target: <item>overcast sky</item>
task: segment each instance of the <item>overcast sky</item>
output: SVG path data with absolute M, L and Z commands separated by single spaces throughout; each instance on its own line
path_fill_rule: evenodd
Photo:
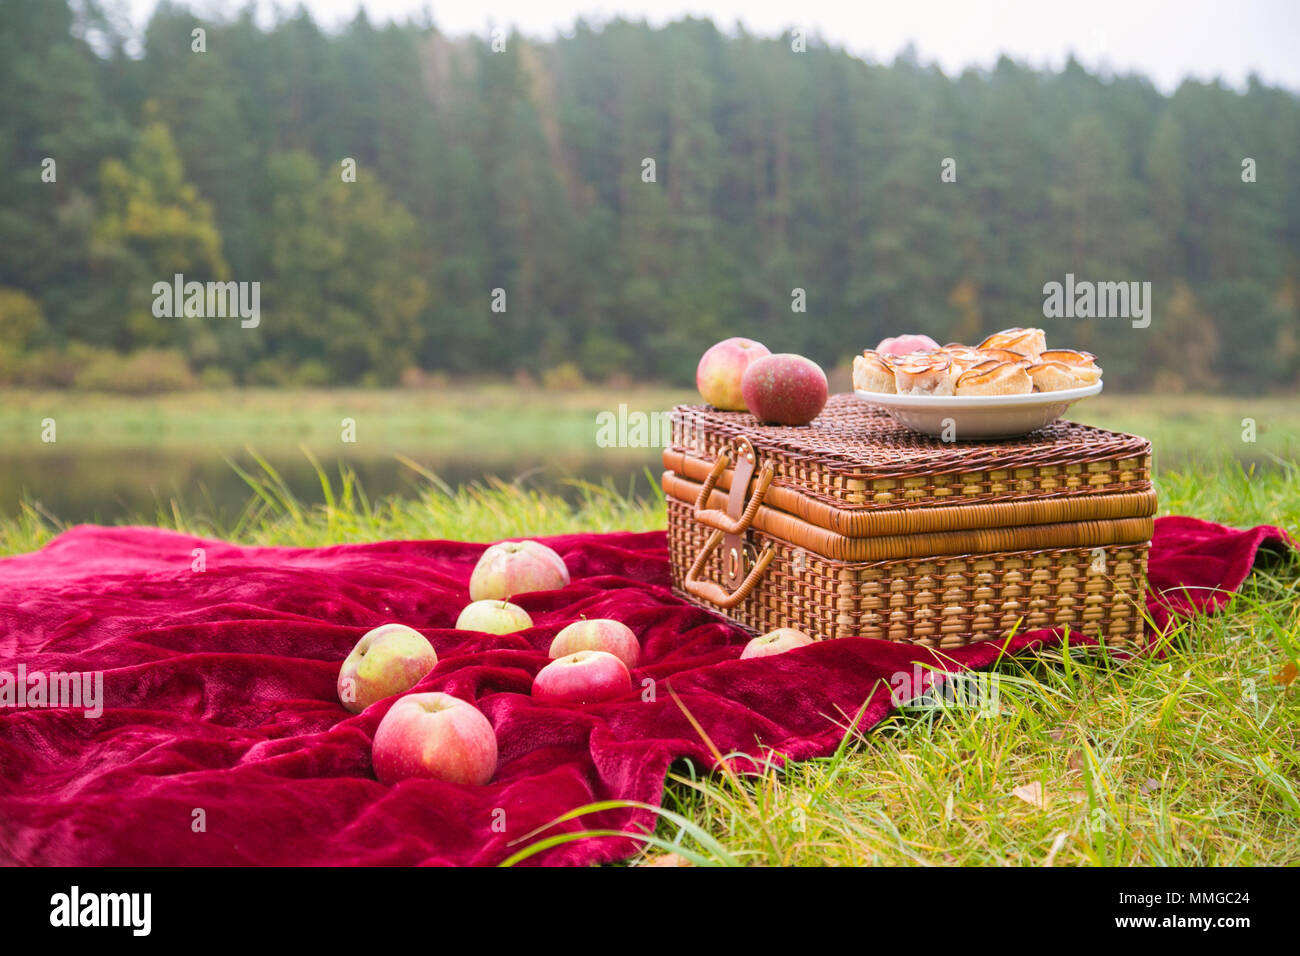
M 449 34 L 486 33 L 490 25 L 515 26 L 530 36 L 545 38 L 570 27 L 579 14 L 596 23 L 619 15 L 660 24 L 688 15 L 707 16 L 725 30 L 739 21 L 751 32 L 770 36 L 797 25 L 870 60 L 888 61 L 911 41 L 925 62 L 935 62 L 952 75 L 969 65 L 990 66 L 1001 52 L 1036 66 L 1059 67 L 1071 50 L 1088 67 L 1147 74 L 1162 90 L 1171 91 L 1183 77 L 1216 78 L 1239 88 L 1253 70 L 1265 81 L 1300 91 L 1300 0 L 925 0 L 557 0 L 301 0 L 323 26 L 334 27 L 348 21 L 363 4 L 372 20 L 401 19 L 428 9 L 437 28 Z M 243 6 L 244 0 L 192 0 L 188 5 L 197 11 L 229 11 Z M 137 29 L 144 24 L 156 0 L 126 0 Z M 281 9 L 296 9 L 297 0 L 280 0 Z M 272 3 L 263 0 L 259 5 L 269 20 Z

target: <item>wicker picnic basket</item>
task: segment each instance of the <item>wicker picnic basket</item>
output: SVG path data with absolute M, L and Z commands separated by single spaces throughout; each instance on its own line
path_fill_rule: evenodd
M 833 395 L 821 415 L 809 427 L 764 426 L 748 413 L 722 412 L 707 406 L 678 406 L 672 413 L 672 442 L 663 455 L 674 588 L 679 594 L 757 633 L 790 626 L 820 638 L 862 636 L 949 648 L 1039 627 L 1065 627 L 1123 646 L 1141 635 L 1146 564 L 1157 501 L 1150 481 L 1150 443 L 1142 438 L 1060 420 L 1021 439 L 950 443 L 913 433 L 853 394 Z

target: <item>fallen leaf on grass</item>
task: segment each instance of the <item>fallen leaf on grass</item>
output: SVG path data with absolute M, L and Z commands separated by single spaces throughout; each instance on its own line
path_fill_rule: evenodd
M 1035 781 L 1018 787 L 1012 791 L 1012 795 L 1040 809 L 1046 809 L 1046 804 L 1041 782 Z
M 1273 676 L 1273 682 L 1288 688 L 1293 683 L 1300 674 L 1300 669 L 1294 661 L 1289 661 L 1284 665 L 1279 673 Z

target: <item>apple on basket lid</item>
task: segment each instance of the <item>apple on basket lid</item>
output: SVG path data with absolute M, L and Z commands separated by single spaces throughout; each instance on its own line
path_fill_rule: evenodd
M 758 359 L 749 366 L 742 381 L 742 389 L 748 410 L 762 422 L 793 426 L 803 426 L 812 422 L 825 406 L 829 396 L 828 380 L 822 368 L 806 357 L 790 353 L 778 353 Z
M 702 398 L 709 404 L 721 410 L 744 411 L 746 407 L 741 385 L 744 374 L 751 363 L 757 359 L 771 354 L 765 345 L 754 340 L 742 337 L 733 337 L 717 343 L 705 351 L 698 364 L 696 376 L 697 388 Z

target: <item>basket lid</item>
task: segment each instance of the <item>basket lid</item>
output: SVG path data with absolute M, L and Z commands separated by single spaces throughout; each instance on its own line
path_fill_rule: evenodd
M 949 442 L 917 433 L 895 422 L 884 410 L 848 393 L 832 395 L 822 413 L 808 426 L 797 427 L 763 424 L 747 412 L 724 412 L 705 405 L 680 405 L 673 410 L 673 451 L 687 458 L 711 462 L 721 453 L 732 453 L 736 439 L 747 438 L 760 458 L 775 465 L 774 483 L 843 508 L 892 508 L 922 505 L 951 505 L 1074 495 L 1149 492 L 1151 442 L 1140 437 L 1061 420 L 1021 438 Z

